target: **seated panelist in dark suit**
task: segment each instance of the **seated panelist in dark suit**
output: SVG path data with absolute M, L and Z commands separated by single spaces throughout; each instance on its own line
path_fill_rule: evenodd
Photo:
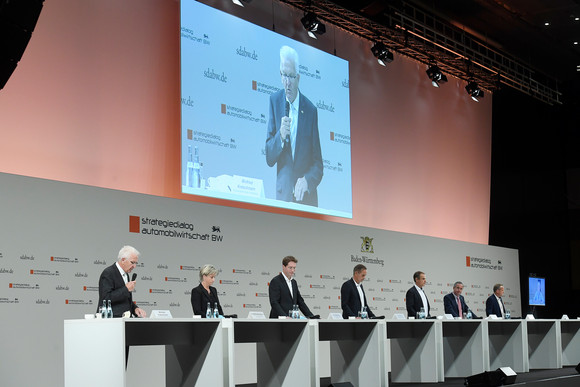
M 467 315 L 469 309 L 462 294 L 461 294 L 464 287 L 463 282 L 458 281 L 453 284 L 453 292 L 448 294 L 444 296 L 444 309 L 446 314 L 450 314 L 454 317 L 458 317 L 462 318 Z M 472 317 L 477 319 L 477 316 L 472 312 Z
M 505 317 L 505 307 L 503 303 L 502 297 L 504 293 L 504 286 L 501 284 L 495 284 L 493 288 L 494 294 L 490 295 L 486 301 L 486 315 L 489 316 L 493 314 L 500 318 Z
M 300 74 L 299 69 L 299 59 L 296 50 L 288 46 L 283 46 L 280 50 L 280 73 L 283 89 L 271 95 L 269 105 L 269 116 L 265 149 L 267 165 L 271 167 L 277 165 L 276 194 L 276 199 L 314 206 L 318 206 L 317 188 L 323 176 L 323 165 L 318 126 L 317 108 L 306 96 L 299 91 Z
M 415 317 L 422 307 L 424 308 L 426 317 L 430 317 L 430 306 L 426 295 L 423 290 L 423 288 L 426 283 L 426 278 L 425 273 L 418 271 L 414 273 L 413 278 L 415 283 L 414 286 L 409 289 L 406 294 L 406 306 L 408 317 Z
M 131 316 L 142 317 L 146 317 L 146 312 L 135 304 L 132 299 L 132 293 L 135 289 L 136 281 L 130 281 L 129 274 L 136 266 L 140 257 L 140 253 L 132 246 L 125 246 L 118 252 L 118 259 L 116 263 L 104 269 L 99 278 L 99 300 L 96 308 L 102 305 L 103 300 L 111 300 L 111 304 L 113 312 L 113 317 L 122 317 L 123 313 L 130 311 Z
M 218 309 L 219 315 L 223 317 L 223 311 L 219 301 L 216 288 L 212 286 L 219 271 L 213 265 L 205 264 L 200 270 L 199 276 L 200 280 L 200 284 L 191 290 L 191 302 L 194 314 L 197 315 L 201 315 L 203 319 L 206 317 L 207 305 L 210 304 L 211 312 L 212 313 L 216 302 Z
M 369 307 L 367 301 L 362 284 L 367 274 L 367 268 L 362 264 L 357 264 L 353 270 L 353 277 L 345 282 L 343 284 L 341 288 L 341 306 L 343 311 L 342 315 L 345 320 L 353 316 L 357 318 L 365 305 L 369 318 L 374 318 L 376 317 Z
M 277 318 L 280 316 L 289 316 L 289 312 L 293 309 L 293 305 L 297 305 L 305 317 L 312 318 L 318 317 L 313 315 L 305 303 L 298 289 L 297 282 L 293 278 L 297 264 L 297 259 L 292 256 L 285 256 L 282 261 L 282 272 L 271 280 L 269 286 L 269 298 L 271 306 L 270 318 Z

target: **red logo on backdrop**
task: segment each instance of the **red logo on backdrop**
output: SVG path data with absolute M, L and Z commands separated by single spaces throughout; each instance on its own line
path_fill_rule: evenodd
M 466 266 L 469 267 L 470 267 L 470 256 L 466 256 Z
M 30 272 L 31 275 L 34 274 L 34 270 L 31 269 Z
M 219 283 L 222 284 L 222 280 L 220 280 Z
M 226 106 L 225 104 L 221 104 L 221 112 L 222 114 L 226 114 Z
M 136 233 L 140 233 L 140 217 L 138 216 L 129 216 L 129 232 Z
M 254 79 L 252 82 L 252 88 L 253 90 L 257 90 L 257 83 Z
M 193 138 L 193 131 L 190 129 L 188 129 L 187 132 L 187 136 L 188 140 L 192 140 Z
M 86 291 L 87 287 L 85 286 L 84 285 L 83 290 Z
M 165 277 L 165 281 L 167 281 L 167 277 Z
M 149 292 L 152 293 L 152 289 L 150 289 Z
M 9 288 L 12 288 L 13 286 L 13 284 L 11 283 L 9 283 Z
M 334 141 L 334 132 L 330 132 L 330 141 Z
M 65 301 L 65 304 L 68 304 L 69 302 L 67 298 Z
M 51 257 L 51 261 L 54 261 L 54 257 L 52 255 Z

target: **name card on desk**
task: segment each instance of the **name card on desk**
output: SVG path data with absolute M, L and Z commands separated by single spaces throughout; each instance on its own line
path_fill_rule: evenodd
M 266 319 L 266 317 L 264 313 L 260 311 L 250 311 L 248 315 L 248 318 L 251 319 Z
M 527 314 L 525 319 L 528 320 L 535 320 L 535 318 L 533 314 Z
M 330 312 L 327 319 L 332 320 L 343 320 L 342 314 L 340 313 L 332 312 L 331 314 Z
M 150 318 L 155 319 L 171 319 L 172 317 L 171 312 L 168 310 L 153 310 L 151 313 Z
M 454 317 L 450 314 L 445 314 L 444 317 L 447 320 L 454 320 Z
M 501 319 L 496 315 L 494 314 L 491 314 L 488 317 L 488 319 L 495 320 Z
M 404 320 L 406 319 L 404 315 L 405 314 L 400 313 L 396 313 L 393 315 L 393 319 L 396 320 Z

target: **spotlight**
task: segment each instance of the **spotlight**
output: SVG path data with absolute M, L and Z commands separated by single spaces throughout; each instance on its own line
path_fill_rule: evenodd
M 481 90 L 476 82 L 472 79 L 471 79 L 465 88 L 467 92 L 471 97 L 474 101 L 479 102 L 478 98 L 483 98 L 484 94 L 483 90 Z
M 325 25 L 319 21 L 315 13 L 311 12 L 307 12 L 301 20 L 301 22 L 311 38 L 317 39 L 317 34 L 320 35 L 324 34 L 326 31 Z
M 383 65 L 381 66 L 386 66 L 387 63 L 391 63 L 394 59 L 394 57 L 393 53 L 389 51 L 387 47 L 382 43 L 381 42 L 377 42 L 371 49 L 372 54 L 377 58 L 379 64 Z
M 244 7 L 244 3 L 249 3 L 253 0 L 232 0 L 233 3 L 239 6 Z
M 433 86 L 438 88 L 439 87 L 441 83 L 446 83 L 448 80 L 446 76 L 441 71 L 438 67 L 438 66 L 433 64 L 428 68 L 426 72 Z

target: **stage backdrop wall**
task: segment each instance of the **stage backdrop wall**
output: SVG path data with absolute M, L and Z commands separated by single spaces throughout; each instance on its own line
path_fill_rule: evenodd
M 190 95 L 180 96 L 179 1 L 163 0 L 46 0 L 31 40 L 17 68 L 0 94 L 0 172 L 23 175 L 174 198 L 268 211 L 273 208 L 182 194 L 180 148 L 180 107 L 188 109 Z M 449 83 L 434 89 L 425 72 L 428 67 L 395 53 L 395 60 L 386 67 L 380 66 L 371 52 L 371 43 L 327 24 L 327 33 L 315 40 L 308 37 L 300 21 L 303 13 L 290 6 L 273 1 L 254 1 L 241 8 L 228 0 L 204 0 L 207 4 L 268 29 L 275 27 L 276 32 L 349 61 L 349 76 L 353 215 L 352 219 L 320 215 L 316 218 L 342 223 L 488 244 L 491 161 L 491 94 L 476 104 L 465 91 L 466 82 L 449 76 Z M 280 72 L 275 68 L 255 80 L 262 82 Z M 318 192 L 328 192 L 327 179 L 331 174 L 326 172 Z M 268 115 L 266 97 L 262 108 L 253 112 Z M 245 43 L 238 42 L 250 52 L 259 48 Z M 258 130 L 263 130 L 263 144 L 266 139 L 266 124 L 260 124 Z M 234 106 L 246 107 L 245 101 L 231 101 Z M 322 104 L 337 104 L 331 95 Z M 312 82 L 303 79 L 301 87 L 312 87 Z M 231 95 L 224 95 L 222 103 L 230 102 Z M 311 216 L 293 210 L 295 216 Z M 230 38 L 237 40 L 237 30 Z
M 105 267 L 114 263 L 119 249 L 126 244 L 134 245 L 143 254 L 137 267 L 137 288 L 134 297 L 139 306 L 150 312 L 154 309 L 170 310 L 174 317 L 188 317 L 192 315 L 190 300 L 191 289 L 198 285 L 198 269 L 204 263 L 212 263 L 220 269 L 216 284 L 225 313 L 246 317 L 251 310 L 269 313 L 268 283 L 281 269 L 281 259 L 286 255 L 293 255 L 299 259 L 296 277 L 302 294 L 313 312 L 326 318 L 330 312 L 340 312 L 340 285 L 350 277 L 355 264 L 362 261 L 367 267 L 366 295 L 375 314 L 390 317 L 395 313 L 405 313 L 405 292 L 412 284 L 412 273 L 420 269 L 428 275 L 426 289 L 434 316 L 443 314 L 442 296 L 450 291 L 454 281 L 464 281 L 467 304 L 479 315 L 484 314 L 484 303 L 494 283 L 500 282 L 506 285 L 506 307 L 520 316 L 520 290 L 517 251 L 498 247 L 374 229 L 322 221 L 145 195 L 0 173 L 0 305 L 2 312 L 0 386 L 40 385 L 53 386 L 63 385 L 63 319 L 80 318 L 96 310 L 98 298 L 98 277 Z M 180 226 L 163 226 L 164 222 L 174 222 Z

